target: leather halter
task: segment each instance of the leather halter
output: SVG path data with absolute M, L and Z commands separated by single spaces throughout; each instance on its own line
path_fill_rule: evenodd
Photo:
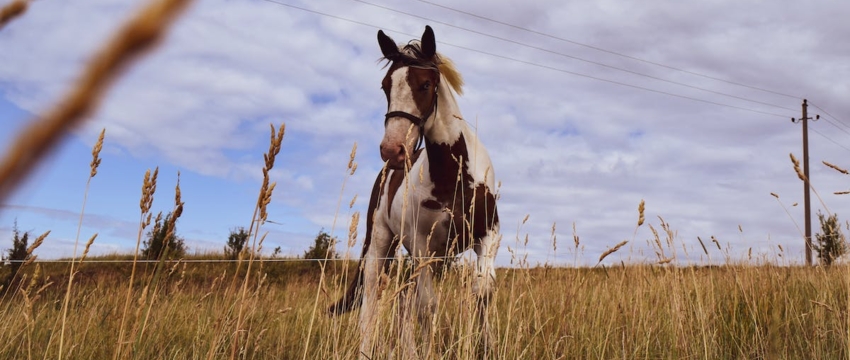
M 385 127 L 386 127 L 389 119 L 393 117 L 401 117 L 410 121 L 419 128 L 419 138 L 415 147 L 411 153 L 418 151 L 423 142 L 424 136 L 424 128 L 425 124 L 430 117 L 435 114 L 438 104 L 439 70 L 438 68 L 433 68 L 438 74 L 437 80 L 434 86 L 434 97 L 433 106 L 429 112 L 422 117 L 420 117 L 404 111 L 390 111 L 385 114 Z

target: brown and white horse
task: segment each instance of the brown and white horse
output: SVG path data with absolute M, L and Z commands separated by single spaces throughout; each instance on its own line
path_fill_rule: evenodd
M 333 314 L 342 314 L 360 305 L 361 357 L 372 358 L 380 275 L 386 271 L 399 243 L 403 244 L 413 260 L 413 268 L 421 268 L 421 272 L 416 278 L 411 299 L 418 318 L 424 344 L 428 344 L 433 317 L 437 307 L 433 286 L 433 275 L 441 266 L 442 260 L 471 248 L 475 251 L 477 257 L 472 286 L 478 301 L 478 315 L 482 341 L 486 352 L 488 334 L 486 308 L 494 288 L 495 276 L 494 261 L 500 240 L 494 181 L 495 176 L 488 153 L 461 115 L 453 93 L 461 94 L 462 79 L 450 60 L 437 52 L 433 30 L 427 26 L 421 40 L 399 46 L 382 31 L 378 31 L 378 41 L 384 57 L 390 64 L 381 86 L 387 98 L 388 108 L 385 118 L 385 134 L 380 146 L 381 156 L 388 168 L 378 176 L 372 191 L 367 216 L 367 230 L 358 274 L 340 300 L 328 309 Z M 409 344 L 413 335 L 406 331 L 401 340 Z M 402 310 L 402 317 L 410 316 Z M 424 149 L 418 149 L 424 141 Z

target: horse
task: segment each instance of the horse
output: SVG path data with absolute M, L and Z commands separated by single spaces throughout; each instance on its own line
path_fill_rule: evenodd
M 475 133 L 461 115 L 455 96 L 462 94 L 463 79 L 451 60 L 437 52 L 434 31 L 427 25 L 421 38 L 400 46 L 382 31 L 378 30 L 378 42 L 388 69 L 380 85 L 387 99 L 387 112 L 384 117 L 385 134 L 380 144 L 380 153 L 385 165 L 375 180 L 368 207 L 365 237 L 358 271 L 340 300 L 327 309 L 333 315 L 342 314 L 360 306 L 360 357 L 371 358 L 374 350 L 377 300 L 380 295 L 380 278 L 387 270 L 399 244 L 403 244 L 410 256 L 413 268 L 420 270 L 413 282 L 410 309 L 403 308 L 400 315 L 405 321 L 412 309 L 416 311 L 424 349 L 428 349 L 432 322 L 437 307 L 433 286 L 434 277 L 444 266 L 444 260 L 472 248 L 477 256 L 473 272 L 472 289 L 476 302 L 481 348 L 488 349 L 490 340 L 486 311 L 494 290 L 496 277 L 494 261 L 501 240 L 495 193 L 495 174 L 487 151 Z M 401 341 L 406 344 L 409 356 L 416 358 L 412 330 L 402 330 Z

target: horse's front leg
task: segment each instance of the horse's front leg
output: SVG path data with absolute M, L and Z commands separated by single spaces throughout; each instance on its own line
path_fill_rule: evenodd
M 411 265 L 414 270 L 411 281 L 406 290 L 402 293 L 399 303 L 399 309 L 397 327 L 403 358 L 408 359 L 430 358 L 432 334 L 432 324 L 436 310 L 436 304 L 433 287 L 434 263 L 422 265 L 429 258 L 414 258 Z M 417 340 L 416 333 L 417 322 L 418 323 L 421 340 Z
M 481 336 L 480 340 L 481 348 L 483 352 L 484 358 L 488 358 L 490 353 L 492 341 L 492 336 L 487 314 L 487 311 L 495 289 L 496 274 L 495 269 L 495 259 L 499 245 L 499 229 L 498 224 L 495 224 L 492 229 L 488 230 L 487 235 L 483 237 L 475 244 L 474 248 L 477 258 L 474 276 L 472 286 L 472 290 L 477 302 L 477 314 L 479 327 Z
M 433 328 L 437 306 L 433 283 L 434 273 L 437 266 L 442 266 L 442 262 L 431 263 L 422 267 L 416 281 L 416 310 L 418 322 L 420 326 L 423 353 L 425 358 L 430 358 L 432 350 Z M 428 261 L 427 257 L 424 261 Z
M 385 270 L 387 259 L 395 249 L 393 235 L 385 226 L 375 226 L 372 235 L 371 244 L 363 260 L 363 292 L 359 323 L 361 339 L 360 354 L 360 359 L 374 359 L 374 340 L 378 330 L 376 326 L 378 300 L 381 290 L 379 282 L 381 275 Z

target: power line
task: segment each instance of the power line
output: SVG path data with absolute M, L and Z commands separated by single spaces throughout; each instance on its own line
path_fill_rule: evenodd
M 850 147 L 845 146 L 830 138 L 813 128 L 809 128 L 809 129 L 817 134 L 833 143 L 838 146 L 850 152 Z
M 490 56 L 541 68 L 604 82 L 670 96 L 718 106 L 783 118 L 789 118 L 790 116 L 758 110 L 703 99 L 635 85 L 585 74 L 519 59 L 480 50 L 464 46 L 448 43 L 440 40 L 439 43 L 445 45 Z M 416 35 L 409 34 L 404 32 L 377 26 L 367 23 L 347 18 L 289 4 L 273 0 L 263 0 L 265 1 L 287 7 L 360 25 L 415 37 Z
M 846 134 L 850 135 L 850 131 L 849 131 L 846 129 L 839 126 L 838 125 L 838 124 L 825 117 L 823 119 L 828 123 Z
M 846 127 L 850 128 L 850 125 L 840 119 L 839 119 L 832 115 L 824 109 L 813 103 L 809 102 L 809 104 L 818 109 L 826 115 L 830 117 L 836 121 L 840 123 Z M 828 122 L 829 120 L 825 118 Z
M 739 96 L 671 80 L 607 64 L 592 60 L 590 60 L 521 42 L 466 28 L 441 21 L 376 4 L 361 0 L 353 0 L 353 1 L 416 18 L 443 25 L 487 37 L 552 54 L 587 63 L 648 78 L 659 81 L 727 97 L 758 104 L 782 109 L 792 111 L 796 111 L 796 109 L 774 104 L 751 99 Z
M 723 79 L 703 74 L 640 58 L 595 46 L 556 36 L 505 22 L 486 17 L 480 15 L 424 0 L 417 0 L 419 1 L 434 6 L 459 13 L 513 28 L 553 39 L 592 49 L 598 51 L 645 63 L 689 74 L 729 84 L 773 94 L 797 99 L 801 97 L 754 86 Z

